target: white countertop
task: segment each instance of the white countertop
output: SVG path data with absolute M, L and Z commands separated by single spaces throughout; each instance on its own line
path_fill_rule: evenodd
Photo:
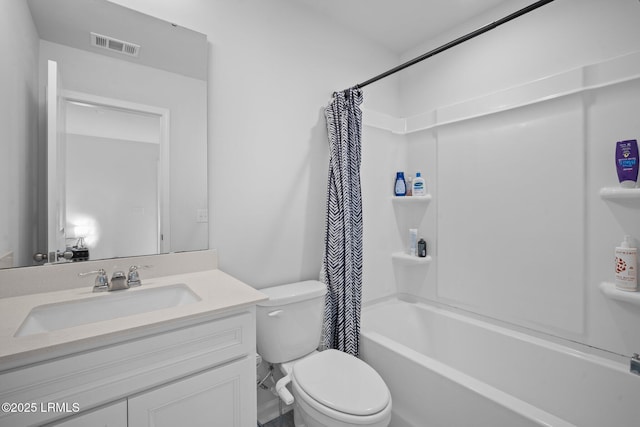
M 0 371 L 72 353 L 115 343 L 126 339 L 130 339 L 223 316 L 235 310 L 252 307 L 255 303 L 267 299 L 266 295 L 223 272 L 217 269 L 205 271 L 144 279 L 142 286 L 120 291 L 93 293 L 90 279 L 86 287 L 5 298 L 0 298 Z M 19 327 L 33 308 L 41 305 L 78 300 L 88 298 L 108 298 L 110 294 L 139 292 L 149 288 L 173 285 L 180 283 L 185 284 L 202 300 L 194 303 L 98 322 L 85 324 L 64 329 L 19 337 L 14 336 Z

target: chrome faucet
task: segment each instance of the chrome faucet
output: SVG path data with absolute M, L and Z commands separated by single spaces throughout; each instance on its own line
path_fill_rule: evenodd
M 95 274 L 97 275 L 94 283 L 93 292 L 114 291 L 127 289 L 131 287 L 139 286 L 142 284 L 138 270 L 142 268 L 150 268 L 152 265 L 134 265 L 129 268 L 128 275 L 123 271 L 115 271 L 112 275 L 110 282 L 106 272 L 104 269 L 100 269 L 88 272 L 80 273 L 77 276 L 85 276 Z
M 119 290 L 130 288 L 127 282 L 125 273 L 122 271 L 118 271 L 114 272 L 110 282 L 106 272 L 104 269 L 99 269 L 92 271 L 77 274 L 80 277 L 94 274 L 98 275 L 96 276 L 93 288 L 93 292 L 99 292 Z
M 122 271 L 115 271 L 112 275 L 111 281 L 109 285 L 109 291 L 128 289 L 129 285 L 127 281 L 126 274 Z
M 142 284 L 138 270 L 143 268 L 146 269 L 152 267 L 151 265 L 134 265 L 129 267 L 127 281 L 129 287 L 134 287 L 139 286 Z
M 97 270 L 78 274 L 80 277 L 93 274 L 97 274 L 96 278 L 94 283 L 93 292 L 101 292 L 109 290 L 110 286 L 109 282 L 108 277 L 104 269 L 99 269 Z

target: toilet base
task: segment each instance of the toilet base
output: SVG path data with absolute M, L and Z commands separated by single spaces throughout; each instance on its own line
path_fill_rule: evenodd
M 298 405 L 294 404 L 293 414 L 294 422 L 294 426 L 297 427 L 309 427 L 307 425 L 302 418 L 300 414 L 300 409 Z
M 293 411 L 294 413 L 294 423 L 295 427 L 327 427 L 326 425 L 314 419 L 304 412 L 304 410 L 296 403 L 294 403 L 294 407 Z

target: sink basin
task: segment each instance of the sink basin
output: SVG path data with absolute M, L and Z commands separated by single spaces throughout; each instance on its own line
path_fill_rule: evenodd
M 114 319 L 192 303 L 200 301 L 199 297 L 184 284 L 176 284 L 164 287 L 143 289 L 132 291 L 119 291 L 106 293 L 99 296 L 66 302 L 42 305 L 33 308 L 18 329 L 14 336 L 18 337 L 63 329 L 90 323 Z

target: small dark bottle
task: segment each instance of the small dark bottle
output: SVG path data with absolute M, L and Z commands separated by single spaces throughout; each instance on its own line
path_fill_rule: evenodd
M 417 253 L 418 257 L 426 257 L 427 255 L 427 248 L 426 241 L 422 238 L 421 237 L 417 244 Z

